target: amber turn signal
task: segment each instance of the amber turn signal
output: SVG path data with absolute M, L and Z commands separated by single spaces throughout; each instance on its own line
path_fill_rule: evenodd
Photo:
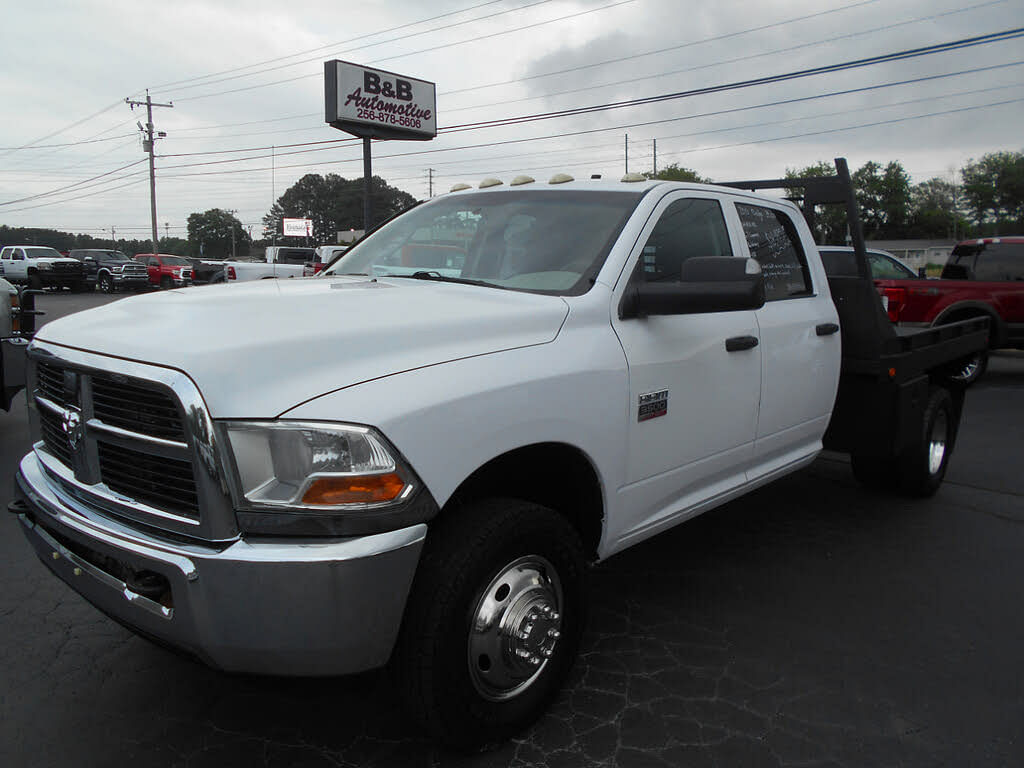
M 399 475 L 395 473 L 373 475 L 321 477 L 315 479 L 302 497 L 302 504 L 331 506 L 349 504 L 369 504 L 393 501 L 401 494 L 405 487 L 405 483 Z

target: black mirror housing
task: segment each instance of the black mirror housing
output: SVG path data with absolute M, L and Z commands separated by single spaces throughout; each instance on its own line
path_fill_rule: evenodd
M 682 266 L 680 282 L 667 283 L 636 281 L 629 285 L 619 307 L 619 318 L 626 319 L 656 315 L 675 315 L 748 310 L 756 310 L 765 304 L 764 280 L 759 265 L 755 260 L 732 257 L 700 257 L 686 260 Z

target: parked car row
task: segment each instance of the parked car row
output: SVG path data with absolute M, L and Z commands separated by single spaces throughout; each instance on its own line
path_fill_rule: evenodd
M 996 237 L 967 240 L 957 244 L 938 279 L 929 280 L 917 274 L 889 253 L 876 250 L 867 252 L 869 269 L 890 321 L 901 329 L 927 328 L 967 319 L 982 317 L 989 319 L 989 349 L 1009 348 L 1024 349 L 1024 237 Z M 822 261 L 830 275 L 856 276 L 856 264 L 852 248 L 820 247 Z M 964 385 L 977 381 L 987 369 L 988 351 L 984 349 L 964 363 L 956 378 Z

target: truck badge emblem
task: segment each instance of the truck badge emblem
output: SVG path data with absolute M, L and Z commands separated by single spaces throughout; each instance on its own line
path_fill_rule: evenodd
M 641 394 L 638 397 L 638 422 L 641 422 L 665 415 L 667 414 L 669 391 L 667 389 Z
M 80 413 L 74 410 L 68 410 L 63 414 L 62 423 L 62 430 L 66 435 L 69 445 L 72 450 L 76 449 L 79 442 L 84 435 L 83 425 L 82 425 Z

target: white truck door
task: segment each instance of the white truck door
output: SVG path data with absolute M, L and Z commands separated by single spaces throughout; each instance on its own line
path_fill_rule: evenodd
M 23 248 L 14 248 L 11 256 L 11 260 L 5 264 L 5 272 L 8 277 L 19 281 L 23 281 L 27 280 L 27 260 Z
M 841 352 L 838 319 L 825 278 L 815 262 L 809 262 L 806 249 L 814 246 L 802 241 L 800 228 L 788 209 L 768 203 L 747 203 L 737 200 L 734 207 L 742 226 L 749 255 L 760 263 L 765 277 L 766 303 L 757 313 L 762 345 L 762 392 L 755 450 L 756 470 L 752 472 L 752 479 L 780 468 L 820 450 L 820 442 L 828 423 L 837 390 Z
M 616 540 L 637 540 L 665 527 L 694 505 L 742 483 L 751 460 L 758 413 L 762 354 L 759 346 L 728 352 L 726 339 L 759 338 L 755 312 L 743 311 L 618 319 L 616 303 L 612 321 L 625 353 L 629 371 L 629 415 L 627 474 L 620 498 L 622 514 L 609 521 L 609 535 Z M 720 199 L 712 194 L 683 191 L 665 196 L 640 237 L 627 269 L 631 270 L 629 280 L 664 281 L 679 280 L 682 261 L 695 256 L 741 256 L 731 243 Z M 615 295 L 622 297 L 625 274 Z

